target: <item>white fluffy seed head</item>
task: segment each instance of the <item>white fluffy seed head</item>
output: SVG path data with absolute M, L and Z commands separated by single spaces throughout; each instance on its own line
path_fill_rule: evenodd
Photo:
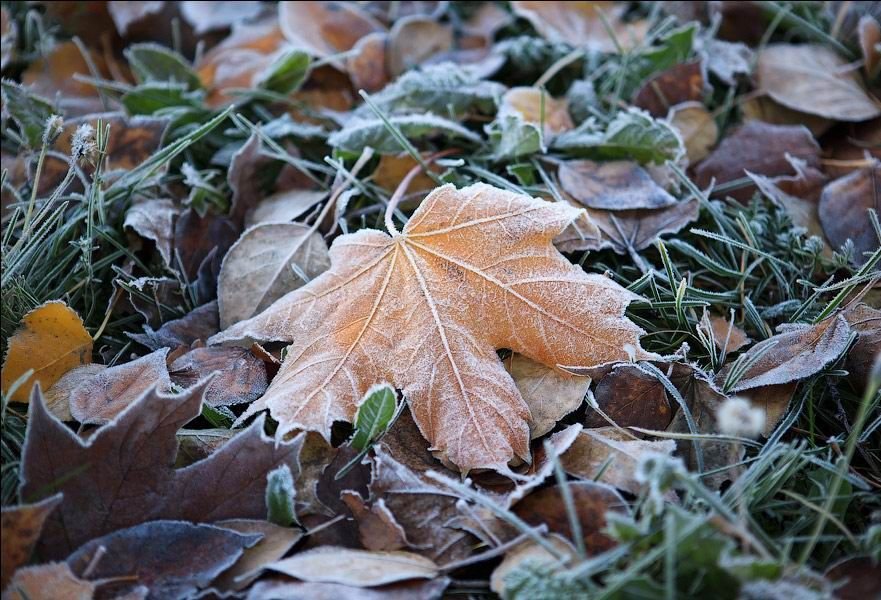
M 719 429 L 722 434 L 739 437 L 755 438 L 762 432 L 765 422 L 765 414 L 761 408 L 753 407 L 748 400 L 740 397 L 732 397 L 725 400 L 720 406 L 717 412 L 717 422 Z

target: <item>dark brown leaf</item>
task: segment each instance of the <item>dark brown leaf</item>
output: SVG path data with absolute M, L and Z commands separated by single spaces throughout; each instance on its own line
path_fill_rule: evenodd
M 185 276 L 191 281 L 195 281 L 204 262 L 215 249 L 221 259 L 238 238 L 240 230 L 230 218 L 213 214 L 209 212 L 202 216 L 192 209 L 188 209 L 181 214 L 176 223 L 175 230 L 175 249 L 181 264 L 175 264 L 176 268 L 182 268 Z M 214 276 L 216 277 L 220 267 L 219 259 Z
M 173 248 L 174 222 L 181 211 L 172 200 L 164 198 L 162 199 L 151 199 L 133 204 L 126 213 L 124 227 L 133 229 L 139 236 L 153 241 L 165 264 L 170 268 L 174 268 Z
M 214 378 L 209 382 L 205 392 L 204 402 L 213 407 L 247 403 L 257 399 L 264 393 L 268 385 L 266 370 L 262 361 L 253 355 L 248 349 L 233 347 L 206 347 L 194 349 L 173 361 L 169 368 L 172 381 L 182 387 L 188 387 L 216 372 Z
M 855 248 L 854 262 L 861 265 L 866 259 L 863 253 L 871 253 L 879 247 L 879 240 L 868 216 L 868 210 L 873 209 L 881 215 L 881 161 L 875 161 L 871 165 L 831 182 L 823 189 L 819 206 L 819 218 L 827 237 L 834 248 L 838 248 L 849 239 L 853 241 Z
M 98 586 L 98 596 L 106 598 L 115 598 L 134 591 L 141 586 L 148 588 L 150 598 L 178 598 L 187 597 L 210 584 L 213 579 L 236 562 L 246 548 L 252 547 L 261 539 L 261 535 L 244 535 L 227 529 L 205 524 L 196 524 L 180 521 L 152 521 L 118 531 L 89 541 L 68 557 L 66 562 L 76 576 L 95 582 Z
M 256 534 L 262 536 L 256 544 L 246 549 L 234 565 L 225 571 L 212 584 L 212 588 L 222 591 L 244 589 L 258 577 L 257 571 L 267 564 L 281 559 L 301 538 L 303 534 L 300 530 L 276 525 L 269 522 L 260 520 L 237 519 L 215 522 L 216 526 L 246 535 Z
M 877 575 L 878 564 L 869 556 L 855 556 L 838 562 L 826 571 L 826 577 L 840 586 L 836 586 L 835 596 L 837 600 L 866 600 L 881 596 L 881 579 Z
M 626 161 L 615 161 L 599 163 L 587 160 L 561 162 L 558 172 L 561 188 L 586 208 L 612 210 L 643 209 L 653 209 L 670 206 L 676 204 L 676 199 L 659 186 L 644 169 L 634 162 Z
M 680 64 L 664 70 L 647 80 L 636 93 L 633 98 L 632 104 L 647 111 L 655 117 L 665 117 L 672 106 L 685 102 L 701 100 L 704 92 L 704 80 L 700 61 L 690 63 Z
M 848 354 L 846 361 L 846 368 L 856 379 L 862 385 L 867 385 L 873 362 L 876 356 L 881 350 L 881 311 L 866 304 L 860 303 L 846 310 L 843 315 L 848 322 L 852 330 L 858 334 L 857 341 Z
M 219 321 L 217 303 L 216 299 L 195 309 L 183 317 L 164 323 L 157 332 L 145 325 L 145 333 L 141 334 L 127 333 L 128 337 L 141 344 L 153 350 L 166 347 L 188 346 L 197 340 L 205 340 L 219 331 Z
M 59 491 L 65 495 L 58 510 L 49 518 L 38 546 L 42 555 L 49 559 L 62 557 L 87 540 L 149 520 L 174 519 L 202 522 L 231 518 L 261 518 L 265 516 L 265 495 L 266 474 L 281 464 L 287 464 L 297 473 L 295 459 L 302 443 L 302 436 L 289 443 L 277 443 L 263 434 L 263 420 L 259 419 L 206 459 L 184 469 L 173 469 L 177 447 L 176 432 L 199 413 L 205 387 L 204 383 L 175 396 L 164 396 L 151 391 L 111 422 L 100 428 L 85 442 L 47 412 L 41 394 L 36 390 L 31 402 L 26 439 L 23 452 L 21 497 L 29 502 Z
M 601 379 L 595 390 L 595 398 L 600 409 L 621 427 L 635 426 L 647 429 L 664 430 L 669 425 L 673 415 L 673 411 L 669 403 L 663 386 L 658 379 L 631 365 L 623 365 L 615 368 L 612 372 Z M 609 423 L 596 411 L 588 410 L 585 420 L 585 427 L 605 427 Z
M 2 537 L 0 543 L 0 590 L 5 589 L 17 569 L 28 562 L 32 550 L 42 531 L 44 523 L 49 514 L 58 506 L 62 499 L 60 495 L 55 495 L 35 504 L 9 507 L 2 507 Z

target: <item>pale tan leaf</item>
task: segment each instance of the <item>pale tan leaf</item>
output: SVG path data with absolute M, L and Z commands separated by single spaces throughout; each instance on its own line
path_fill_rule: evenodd
M 542 128 L 544 136 L 550 136 L 565 132 L 574 128 L 574 124 L 568 112 L 568 101 L 564 99 L 556 99 L 550 96 L 545 90 L 535 87 L 516 87 L 508 90 L 502 97 L 499 109 L 499 116 L 512 115 L 519 115 L 526 122 Z
M 394 78 L 408 70 L 421 64 L 437 54 L 449 51 L 453 45 L 453 28 L 448 24 L 442 24 L 433 18 L 419 15 L 413 15 L 397 20 L 389 33 L 388 48 L 386 58 L 389 74 Z
M 635 162 L 625 161 L 614 161 L 598 163 L 588 160 L 576 160 L 561 163 L 558 172 L 561 188 L 584 206 L 593 209 L 618 210 L 660 208 L 676 204 L 677 200 L 657 184 L 646 171 Z
M 769 437 L 788 410 L 797 382 L 787 383 L 760 387 L 748 390 L 740 394 L 749 400 L 752 406 L 760 408 L 764 411 L 764 425 L 761 433 L 765 437 Z
M 34 546 L 41 534 L 45 520 L 61 501 L 61 495 L 55 495 L 33 504 L 6 507 L 2 507 L 2 537 L 0 537 L 0 555 L 2 559 L 0 563 L 0 589 L 5 589 L 17 569 L 28 562 Z
M 870 97 L 860 83 L 854 69 L 848 66 L 847 62 L 831 49 L 819 44 L 794 45 L 790 44 L 775 44 L 766 47 L 758 53 L 757 73 L 758 87 L 784 106 L 804 112 L 840 121 L 862 121 L 881 115 L 881 109 L 877 101 Z
M 536 566 L 541 565 L 551 568 L 562 568 L 560 560 L 543 547 L 533 541 L 526 541 L 507 553 L 503 561 L 493 570 L 490 580 L 490 589 L 505 598 L 505 577 L 528 562 Z M 561 536 L 552 533 L 546 538 L 560 554 L 572 560 L 576 559 L 577 555 L 573 546 Z
M 566 43 L 576 47 L 584 47 L 604 52 L 618 52 L 618 47 L 603 23 L 603 16 L 609 22 L 618 42 L 624 50 L 632 49 L 645 37 L 648 27 L 646 22 L 624 23 L 621 18 L 626 7 L 621 3 L 610 1 L 543 1 L 512 1 L 511 7 L 516 15 L 525 18 L 531 23 L 538 33 L 550 41 Z
M 44 397 L 48 411 L 62 421 L 73 421 L 75 417 L 71 414 L 70 401 L 71 393 L 84 382 L 106 369 L 106 365 L 91 363 L 73 369 L 68 372 L 45 392 Z
M 363 37 L 371 33 L 385 29 L 380 23 L 354 3 L 331 1 L 284 1 L 279 3 L 279 24 L 285 37 L 294 47 L 305 50 L 318 58 L 326 58 L 351 49 Z
M 55 600 L 61 598 L 65 600 L 92 600 L 96 589 L 96 583 L 78 579 L 65 562 L 43 564 L 24 568 L 18 570 L 3 595 L 3 600 Z
M 732 324 L 730 320 L 720 316 L 714 315 L 709 317 L 709 323 L 713 332 L 715 343 L 718 349 L 727 352 L 735 352 L 751 342 L 750 338 L 740 327 Z
M 466 471 L 478 467 L 505 469 L 509 459 L 529 456 L 528 408 L 494 351 L 506 347 L 549 366 L 592 366 L 626 359 L 654 357 L 639 347 L 640 329 L 622 315 L 635 296 L 603 276 L 586 274 L 558 253 L 550 242 L 578 213 L 566 204 L 546 202 L 479 184 L 459 190 L 448 184 L 431 192 L 402 231 L 391 236 L 371 229 L 337 238 L 331 250 L 332 268 L 305 286 L 282 297 L 261 314 L 212 338 L 212 343 L 252 340 L 291 341 L 292 347 L 266 394 L 247 411 L 246 415 L 268 407 L 279 422 L 279 436 L 294 429 L 319 430 L 328 440 L 334 420 L 352 421 L 358 401 L 373 383 L 390 381 L 405 394 L 422 433 L 445 458 Z
M 872 164 L 833 181 L 826 185 L 822 192 L 818 210 L 819 220 L 827 237 L 834 248 L 838 248 L 849 239 L 853 241 L 855 249 L 854 263 L 862 264 L 866 259 L 865 253 L 871 253 L 879 247 L 879 238 L 870 221 L 868 211 L 872 209 L 881 214 L 881 161 L 875 160 Z
M 242 534 L 258 534 L 262 536 L 259 542 L 253 546 L 243 549 L 243 553 L 235 563 L 212 582 L 212 588 L 223 591 L 244 589 L 259 576 L 259 570 L 265 565 L 279 560 L 304 536 L 300 530 L 276 525 L 266 521 L 247 519 L 232 519 L 213 523 L 218 527 L 235 531 Z
M 709 154 L 711 148 L 716 144 L 719 135 L 718 126 L 709 111 L 700 102 L 685 102 L 671 107 L 667 118 L 679 132 L 685 145 L 689 162 L 693 164 L 699 162 Z
M 286 293 L 308 283 L 294 271 L 294 264 L 310 279 L 316 277 L 330 266 L 327 247 L 322 237 L 307 226 L 295 223 L 266 223 L 249 228 L 230 249 L 223 260 L 218 280 L 218 304 L 221 327 L 226 328 L 264 310 Z
M 537 438 L 552 430 L 560 419 L 579 407 L 590 385 L 590 378 L 570 375 L 549 367 L 518 354 L 513 354 L 505 364 L 530 411 L 530 430 L 532 438 Z
M 440 573 L 437 565 L 431 560 L 410 552 L 376 552 L 329 546 L 325 546 L 295 554 L 294 556 L 266 565 L 265 569 L 278 572 L 308 582 L 320 582 L 337 583 L 358 587 L 373 587 L 396 582 L 414 579 L 432 579 Z
M 166 265 L 170 267 L 174 267 L 172 252 L 174 237 L 174 221 L 181 212 L 171 199 L 151 199 L 132 205 L 126 213 L 124 227 L 133 229 L 139 236 L 152 240 Z
M 861 303 L 846 310 L 843 315 L 850 325 L 852 330 L 858 334 L 857 340 L 847 357 L 846 368 L 863 385 L 867 385 L 873 362 L 875 358 L 881 351 L 881 310 L 872 307 L 867 304 Z

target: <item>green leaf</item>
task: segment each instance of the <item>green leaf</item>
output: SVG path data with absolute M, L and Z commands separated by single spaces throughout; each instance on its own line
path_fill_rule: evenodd
M 368 145 L 381 154 L 395 154 L 406 150 L 397 140 L 386 125 L 381 119 L 353 119 L 341 130 L 328 137 L 329 146 L 348 152 L 359 153 Z M 395 126 L 410 140 L 419 140 L 440 135 L 448 139 L 462 140 L 478 144 L 481 140 L 480 137 L 457 123 L 431 114 L 389 117 L 390 122 Z
M 267 475 L 266 499 L 267 511 L 267 520 L 279 526 L 288 527 L 297 522 L 295 510 L 295 501 L 296 493 L 293 479 L 290 469 L 287 464 L 282 464 Z
M 291 50 L 278 57 L 267 68 L 257 81 L 257 86 L 262 89 L 285 95 L 289 94 L 297 90 L 305 80 L 310 70 L 311 58 L 307 53 L 301 50 Z
M 201 416 L 215 428 L 230 429 L 237 416 L 228 408 L 223 406 L 212 407 L 207 404 L 203 404 L 201 414 Z
M 354 423 L 356 429 L 350 445 L 358 450 L 365 450 L 381 434 L 386 431 L 395 413 L 397 406 L 397 396 L 393 387 L 388 384 L 379 384 L 371 387 L 367 392 L 358 408 Z
M 507 115 L 498 119 L 486 127 L 486 131 L 493 149 L 493 158 L 498 161 L 511 160 L 546 151 L 541 130 L 533 124 L 525 121 L 518 115 Z
M 697 30 L 696 24 L 691 23 L 673 30 L 665 35 L 658 44 L 646 50 L 639 55 L 640 62 L 644 63 L 643 70 L 643 79 L 655 72 L 666 69 L 686 61 L 691 57 L 695 34 Z
M 453 63 L 445 63 L 427 67 L 420 71 L 408 71 L 380 92 L 371 96 L 375 104 L 388 114 L 420 112 L 431 112 L 457 118 L 476 112 L 491 113 L 495 111 L 500 97 L 505 92 L 505 87 L 499 83 L 482 80 L 472 73 Z M 364 105 L 355 112 L 360 116 L 367 117 L 373 114 L 369 106 Z
M 129 46 L 124 52 L 130 66 L 140 82 L 154 81 L 175 82 L 185 84 L 189 90 L 201 89 L 201 81 L 184 57 L 170 49 L 153 43 L 142 43 Z
M 40 147 L 48 118 L 57 112 L 51 102 L 30 92 L 22 86 L 9 80 L 2 80 L 2 95 L 4 110 L 8 112 L 17 125 L 23 138 L 32 149 L 36 149 Z
M 188 92 L 185 84 L 174 82 L 148 82 L 140 85 L 127 92 L 122 96 L 121 101 L 130 115 L 151 115 L 161 110 L 183 106 L 196 108 L 200 103 Z
M 619 112 L 603 131 L 594 120 L 588 120 L 577 128 L 559 135 L 553 142 L 553 149 L 578 157 L 606 160 L 629 159 L 645 164 L 650 163 L 662 164 L 666 161 L 677 161 L 684 156 L 684 145 L 678 133 L 664 121 L 654 119 L 646 113 L 638 109 L 632 108 L 626 111 Z

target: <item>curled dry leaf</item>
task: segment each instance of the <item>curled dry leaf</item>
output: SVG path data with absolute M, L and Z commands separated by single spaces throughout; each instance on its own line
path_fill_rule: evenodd
M 787 155 L 804 161 L 808 167 L 819 168 L 819 147 L 810 132 L 804 126 L 778 126 L 752 120 L 741 126 L 722 140 L 718 146 L 696 169 L 696 183 L 704 189 L 714 180 L 716 185 L 734 181 L 746 177 L 746 171 L 769 176 L 789 174 L 794 170 Z M 755 190 L 753 186 L 749 185 L 725 193 L 739 200 L 747 202 Z
M 23 451 L 20 494 L 26 498 L 39 498 L 55 492 L 63 492 L 64 498 L 58 509 L 49 517 L 38 545 L 41 555 L 49 559 L 61 558 L 90 539 L 151 520 L 165 519 L 207 522 L 231 518 L 261 518 L 265 516 L 265 475 L 281 464 L 288 464 L 296 474 L 296 457 L 302 443 L 302 436 L 288 443 L 277 443 L 264 435 L 262 418 L 239 433 L 206 459 L 181 470 L 172 469 L 177 449 L 176 432 L 186 423 L 200 414 L 204 383 L 175 396 L 165 396 L 150 391 L 84 441 L 47 412 L 40 394 L 36 392 L 30 406 L 27 434 Z
M 150 199 L 133 204 L 126 213 L 124 227 L 133 229 L 139 236 L 152 240 L 166 265 L 172 269 L 175 265 L 172 254 L 174 233 L 174 222 L 181 211 L 172 200 L 164 198 L 162 199 Z
M 76 550 L 65 560 L 75 575 L 95 582 L 102 596 L 115 597 L 134 592 L 135 588 L 144 587 L 149 591 L 149 596 L 157 598 L 178 598 L 187 597 L 208 586 L 215 577 L 235 563 L 246 548 L 253 546 L 260 540 L 260 536 L 252 534 L 244 535 L 231 530 L 205 524 L 162 520 L 144 523 L 91 540 Z
M 846 310 L 843 315 L 848 322 L 852 330 L 858 334 L 857 342 L 847 355 L 846 369 L 863 385 L 867 385 L 873 362 L 881 347 L 881 311 L 866 304 L 860 303 Z
M 175 224 L 175 248 L 176 258 L 180 261 L 175 267 L 181 268 L 189 281 L 196 281 L 203 273 L 199 272 L 208 267 L 209 274 L 216 275 L 220 267 L 220 261 L 239 236 L 239 229 L 233 220 L 207 211 L 203 217 L 190 207 L 180 215 Z M 216 272 L 214 266 L 210 264 L 216 256 Z
M 297 428 L 318 431 L 328 439 L 334 420 L 352 421 L 358 401 L 372 384 L 387 380 L 403 392 L 424 435 L 443 456 L 466 471 L 478 467 L 505 469 L 509 459 L 528 456 L 528 409 L 494 350 L 507 347 L 547 365 L 595 365 L 627 358 L 628 352 L 640 358 L 654 356 L 639 347 L 640 330 L 622 315 L 633 295 L 604 277 L 587 274 L 561 257 L 549 241 L 578 214 L 570 206 L 529 198 L 478 183 L 459 191 L 449 184 L 431 192 L 402 231 L 391 236 L 372 229 L 337 238 L 331 250 L 332 268 L 305 286 L 284 296 L 260 315 L 237 324 L 210 340 L 214 343 L 249 339 L 293 342 L 293 348 L 263 398 L 251 407 L 246 415 L 268 407 L 279 422 L 279 435 Z
M 502 118 L 507 115 L 518 115 L 527 123 L 543 128 L 543 134 L 548 137 L 574 129 L 574 124 L 568 112 L 568 101 L 564 99 L 556 99 L 550 96 L 545 90 L 535 87 L 517 87 L 509 89 L 503 96 L 499 108 L 499 114 Z
M 626 7 L 619 3 L 610 1 L 580 1 L 574 2 L 552 1 L 512 1 L 511 6 L 515 14 L 528 20 L 540 35 L 553 42 L 562 42 L 577 47 L 583 47 L 604 52 L 618 52 L 618 47 L 606 28 L 602 17 L 610 24 L 618 43 L 624 51 L 633 48 L 644 38 L 647 31 L 647 24 L 643 22 L 624 23 L 621 18 Z
M 647 80 L 634 95 L 632 104 L 645 110 L 655 117 L 662 117 L 666 115 L 672 106 L 686 102 L 698 101 L 703 97 L 704 89 L 704 81 L 701 63 L 697 62 L 679 64 L 664 70 Z
M 414 15 L 396 20 L 389 35 L 388 47 L 386 59 L 389 72 L 392 78 L 398 77 L 406 71 L 427 61 L 438 54 L 450 51 L 453 45 L 453 31 L 451 25 L 439 23 L 435 18 Z
M 297 223 L 268 223 L 255 226 L 245 231 L 225 256 L 220 271 L 218 282 L 218 301 L 221 327 L 227 328 L 265 310 L 285 294 L 302 286 L 331 267 L 326 242 L 313 228 Z
M 819 220 L 827 237 L 834 248 L 838 248 L 849 239 L 853 241 L 855 250 L 853 261 L 861 265 L 866 259 L 865 254 L 875 251 L 879 246 L 878 236 L 869 218 L 868 210 L 873 209 L 881 215 L 881 161 L 873 161 L 870 165 L 831 182 L 823 189 L 818 209 Z
M 45 520 L 61 501 L 61 495 L 55 495 L 35 504 L 6 507 L 2 507 L 2 537 L 0 543 L 0 590 L 5 589 L 18 568 L 26 564 L 29 559 L 34 546 L 41 534 Z
M 281 573 L 308 582 L 318 582 L 335 583 L 356 587 L 372 587 L 414 579 L 432 579 L 440 573 L 437 565 L 429 559 L 409 552 L 375 552 L 345 548 L 326 546 L 298 553 L 291 557 L 266 565 L 265 569 Z
M 171 389 L 171 382 L 166 365 L 167 349 L 161 349 L 127 363 L 104 369 L 94 373 L 87 373 L 82 378 L 77 372 L 84 367 L 68 372 L 58 383 L 64 387 L 64 380 L 70 378 L 78 382 L 72 388 L 68 397 L 71 415 L 79 422 L 85 424 L 105 424 L 152 388 L 164 393 Z
M 615 161 L 598 163 L 588 160 L 563 161 L 559 166 L 558 175 L 562 189 L 584 206 L 592 209 L 620 210 L 658 208 L 674 205 L 678 201 L 657 184 L 646 171 L 635 162 L 627 161 Z
M 95 583 L 78 579 L 65 562 L 43 564 L 24 568 L 18 570 L 3 595 L 3 600 L 53 600 L 61 597 L 67 600 L 93 600 L 96 589 Z
M 635 478 L 636 469 L 641 458 L 650 453 L 659 453 L 672 455 L 676 448 L 674 440 L 649 441 L 636 439 L 613 427 L 601 427 L 582 430 L 574 443 L 561 457 L 561 463 L 565 471 L 571 475 L 590 481 L 599 481 L 635 495 L 639 494 L 645 486 L 637 482 Z
M 847 62 L 827 46 L 816 44 L 795 45 L 791 44 L 772 44 L 759 51 L 756 74 L 759 89 L 771 96 L 774 100 L 792 109 L 840 121 L 862 121 L 881 115 L 881 107 L 878 102 L 870 97 L 860 83 L 856 71 L 848 66 Z
M 814 136 L 818 137 L 830 129 L 835 122 L 829 119 L 791 109 L 777 102 L 767 95 L 756 95 L 746 99 L 740 106 L 744 122 L 757 121 L 778 125 L 803 125 L 809 129 Z
M 514 354 L 504 363 L 529 409 L 530 417 L 529 422 L 530 434 L 533 439 L 539 437 L 552 430 L 560 419 L 579 407 L 590 385 L 590 378 L 571 375 L 546 366 L 519 354 Z
M 214 378 L 208 383 L 204 397 L 205 403 L 213 407 L 246 403 L 257 399 L 264 393 L 268 385 L 267 373 L 263 362 L 247 349 L 233 348 L 208 347 L 194 349 L 175 359 L 169 367 L 172 382 L 182 387 L 188 387 L 216 372 Z
M 664 430 L 669 425 L 674 413 L 667 398 L 663 385 L 656 378 L 634 366 L 625 364 L 615 367 L 613 371 L 601 378 L 596 388 L 595 399 L 600 409 L 620 427 L 640 427 L 645 429 Z M 589 409 L 585 422 L 586 427 L 605 427 L 609 423 L 598 413 Z
M 2 389 L 4 394 L 8 393 L 12 385 L 29 370 L 33 369 L 34 373 L 16 389 L 9 399 L 18 402 L 29 402 L 32 385 L 39 382 L 42 388 L 49 388 L 67 372 L 75 367 L 91 362 L 93 341 L 83 325 L 82 319 L 62 301 L 50 301 L 29 312 L 23 317 L 21 326 L 10 339 L 2 368 Z
M 386 29 L 380 23 L 354 3 L 332 1 L 328 2 L 318 1 L 284 1 L 279 3 L 279 24 L 285 37 L 293 46 L 307 51 L 318 58 L 326 58 L 352 49 L 359 40 L 368 34 Z
M 687 102 L 671 107 L 667 117 L 674 128 L 678 130 L 684 142 L 688 159 L 690 163 L 694 164 L 699 162 L 709 155 L 711 149 L 718 140 L 719 132 L 717 124 L 708 110 L 700 102 Z
M 152 350 L 167 347 L 189 346 L 197 340 L 206 340 L 212 335 L 216 334 L 220 330 L 217 305 L 217 301 L 211 301 L 195 309 L 183 317 L 166 322 L 156 331 L 145 325 L 145 333 L 141 334 L 127 333 L 128 337 Z
M 44 397 L 48 411 L 62 421 L 75 421 L 71 413 L 70 396 L 75 389 L 92 377 L 107 369 L 107 365 L 91 363 L 74 368 L 63 376 L 44 393 Z
M 755 364 L 747 370 L 732 388 L 734 392 L 765 386 L 793 382 L 812 376 L 838 357 L 845 349 L 849 340 L 850 328 L 844 317 L 839 315 L 827 319 L 815 325 L 794 324 L 786 326 L 785 330 L 751 347 L 742 357 L 745 362 L 760 353 L 764 352 Z M 722 381 L 728 372 L 722 371 L 719 378 Z
M 341 498 L 352 513 L 358 525 L 360 540 L 365 549 L 373 551 L 393 551 L 402 549 L 411 545 L 408 541 L 404 530 L 381 498 L 368 507 L 361 495 L 354 491 L 346 490 L 342 492 Z
M 302 538 L 303 533 L 296 529 L 283 527 L 261 520 L 236 519 L 215 522 L 217 527 L 237 532 L 244 535 L 258 535 L 262 536 L 256 544 L 243 550 L 243 553 L 233 566 L 226 570 L 212 582 L 211 588 L 223 591 L 230 590 L 242 590 L 257 578 L 259 569 L 265 564 L 279 560 Z

